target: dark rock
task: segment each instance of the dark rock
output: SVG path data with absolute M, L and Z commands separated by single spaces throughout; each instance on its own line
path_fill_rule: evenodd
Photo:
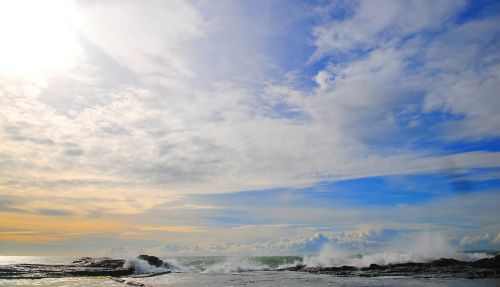
M 114 277 L 127 276 L 133 275 L 135 270 L 133 265 L 128 265 L 124 259 L 114 259 L 105 257 L 99 258 L 83 257 L 67 265 L 26 264 L 17 264 L 0 266 L 0 278 L 11 279 L 30 279 L 47 278 L 80 276 L 110 276 Z M 146 255 L 140 255 L 137 259 L 145 260 L 151 265 L 157 267 L 168 267 L 168 264 L 157 257 Z M 166 274 L 171 271 L 166 271 L 158 274 Z
M 496 269 L 500 269 L 500 255 L 497 255 L 497 256 L 490 258 L 481 259 L 470 263 L 470 266 L 481 268 Z
M 299 271 L 306 266 L 302 264 L 298 264 L 298 265 L 282 268 L 277 269 L 277 271 Z
M 121 259 L 113 259 L 105 257 L 101 258 L 81 257 L 83 258 L 73 261 L 71 265 L 77 266 L 88 267 L 92 267 L 113 268 L 121 268 L 125 265 L 125 260 Z
M 432 266 L 437 266 L 442 267 L 449 266 L 458 265 L 462 262 L 455 259 L 445 258 L 441 258 L 432 262 L 431 263 Z
M 411 268 L 414 267 L 419 267 L 426 263 L 422 263 L 408 262 L 407 262 L 406 263 L 390 264 L 386 266 L 390 266 L 405 267 Z
M 361 268 L 362 271 L 373 270 L 377 270 L 384 269 L 384 267 L 377 264 L 370 264 L 369 267 L 365 267 Z
M 164 266 L 165 263 L 160 259 L 158 257 L 147 255 L 140 255 L 136 258 L 149 262 L 147 263 L 153 266 L 158 267 Z
M 312 273 L 329 274 L 340 276 L 348 276 L 353 275 L 355 271 L 360 270 L 356 267 L 350 266 L 327 267 L 308 267 L 306 266 L 297 271 L 299 271 Z
M 351 266 L 309 267 L 311 266 L 298 265 L 279 270 L 282 271 L 294 271 L 324 274 L 328 274 L 336 276 L 356 276 L 365 277 L 388 276 L 409 276 L 423 278 L 500 278 L 500 255 L 492 258 L 483 259 L 472 262 L 468 262 L 452 259 L 442 258 L 429 263 L 425 263 L 411 262 L 395 264 L 383 265 L 372 264 L 368 267 L 358 268 Z
M 85 257 L 74 261 L 72 264 L 66 265 L 27 264 L 19 264 L 0 266 L 0 278 L 9 279 L 30 279 L 49 278 L 83 276 L 126 276 L 134 273 L 134 268 L 131 266 L 125 267 L 125 260 L 120 259 L 100 258 L 95 258 Z
M 344 266 L 346 265 L 340 267 L 341 272 L 342 271 L 353 271 L 358 270 L 358 268 L 351 266 Z

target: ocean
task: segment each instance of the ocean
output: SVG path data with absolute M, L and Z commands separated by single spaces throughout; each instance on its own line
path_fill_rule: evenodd
M 446 286 L 500 286 L 500 279 L 474 279 L 440 278 L 390 277 L 374 277 L 370 278 L 356 277 L 340 277 L 330 275 L 288 271 L 279 272 L 270 270 L 302 262 L 302 258 L 295 256 L 263 256 L 259 257 L 191 257 L 161 258 L 170 264 L 173 273 L 147 278 L 125 278 L 123 279 L 144 283 L 150 286 L 201 286 L 205 287 L 220 286 L 255 286 L 259 287 L 270 286 L 375 286 L 433 286 L 437 287 Z M 73 277 L 71 278 L 18 279 L 0 279 L 0 286 L 50 286 L 67 287 L 88 286 L 92 287 L 103 286 L 129 286 L 122 283 L 118 283 L 107 277 Z M 59 264 L 67 264 L 77 258 L 67 257 L 35 256 L 1 256 L 0 265 L 24 263 Z M 142 272 L 160 271 L 148 265 L 141 264 L 132 258 L 129 264 L 135 264 L 136 268 Z

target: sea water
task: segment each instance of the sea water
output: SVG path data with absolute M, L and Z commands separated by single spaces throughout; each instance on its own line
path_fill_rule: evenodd
M 151 286 L 201 286 L 205 287 L 218 286 L 255 286 L 260 287 L 271 286 L 376 286 L 500 286 L 500 279 L 473 279 L 439 278 L 389 277 L 375 277 L 371 278 L 353 277 L 340 277 L 329 275 L 287 271 L 278 272 L 272 270 L 278 268 L 297 264 L 303 261 L 303 257 L 291 256 L 266 256 L 262 257 L 193 257 L 161 258 L 171 266 L 173 273 L 147 278 L 124 278 L 126 279 L 145 283 Z M 72 278 L 49 278 L 32 280 L 22 279 L 11 280 L 7 279 L 0 279 L 0 286 L 48 286 L 71 287 L 88 286 L 92 287 L 99 286 L 128 286 L 105 277 L 88 277 L 82 278 L 74 277 Z M 67 264 L 76 258 L 64 257 L 9 256 L 0 257 L 0 265 L 24 263 L 60 264 Z M 140 267 L 142 272 L 158 271 L 147 265 L 133 265 L 137 268 Z M 131 259 L 128 264 L 142 264 L 143 262 Z

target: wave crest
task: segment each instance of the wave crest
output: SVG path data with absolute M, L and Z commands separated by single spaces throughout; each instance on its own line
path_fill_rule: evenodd
M 442 235 L 436 234 L 426 233 L 412 240 L 407 241 L 404 243 L 395 244 L 388 249 L 373 253 L 363 255 L 359 254 L 353 254 L 345 250 L 339 249 L 331 245 L 327 245 L 323 247 L 318 255 L 304 256 L 304 264 L 308 266 L 316 266 L 320 267 L 350 265 L 348 266 L 363 267 L 373 264 L 383 265 L 412 262 L 419 262 L 424 263 L 443 258 L 452 258 L 463 261 L 472 261 L 488 257 L 488 255 L 483 253 L 468 253 L 462 252 L 453 247 Z

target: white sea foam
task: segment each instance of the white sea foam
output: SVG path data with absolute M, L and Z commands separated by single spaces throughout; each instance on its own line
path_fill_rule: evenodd
M 135 271 L 135 273 L 139 274 L 148 273 L 154 273 L 163 272 L 169 269 L 162 267 L 157 267 L 149 264 L 147 261 L 136 258 L 131 258 L 126 261 L 125 266 L 126 267 L 133 266 Z
M 196 266 L 185 266 L 179 263 L 177 259 L 169 259 L 165 261 L 166 265 L 161 267 L 156 267 L 151 265 L 146 261 L 135 258 L 131 258 L 126 261 L 125 267 L 129 266 L 133 266 L 136 274 L 165 272 L 167 270 L 184 273 L 187 272 L 221 273 L 241 272 L 250 271 L 255 271 L 272 270 L 269 266 L 264 264 L 260 264 L 253 262 L 247 258 L 227 258 L 220 262 L 210 265 L 204 270 Z
M 200 272 L 201 270 L 196 266 L 185 266 L 180 263 L 177 259 L 173 258 L 170 258 L 164 261 L 168 264 L 168 269 L 174 272 L 178 272 L 182 273 L 189 272 Z
M 303 264 L 303 262 L 299 260 L 295 260 L 297 261 L 294 261 L 290 263 L 284 263 L 279 265 L 276 269 L 279 269 L 291 267 Z
M 354 256 L 352 251 L 348 251 L 337 248 L 331 245 L 325 245 L 318 255 L 304 257 L 304 264 L 311 266 L 336 266 L 347 265 L 361 267 L 373 264 L 385 265 L 389 264 L 411 262 L 428 262 L 442 258 L 452 258 L 464 261 L 471 261 L 489 257 L 485 254 L 477 253 L 467 253 L 461 252 L 451 245 L 442 235 L 435 233 L 426 233 L 414 239 L 404 242 L 398 242 L 386 249 L 381 251 L 358 256 Z
M 217 263 L 213 265 L 208 267 L 207 269 L 202 272 L 207 273 L 229 273 L 236 272 L 255 271 L 259 271 L 272 270 L 269 266 L 265 264 L 259 264 L 251 261 L 246 258 L 229 258 L 224 261 L 220 263 Z

